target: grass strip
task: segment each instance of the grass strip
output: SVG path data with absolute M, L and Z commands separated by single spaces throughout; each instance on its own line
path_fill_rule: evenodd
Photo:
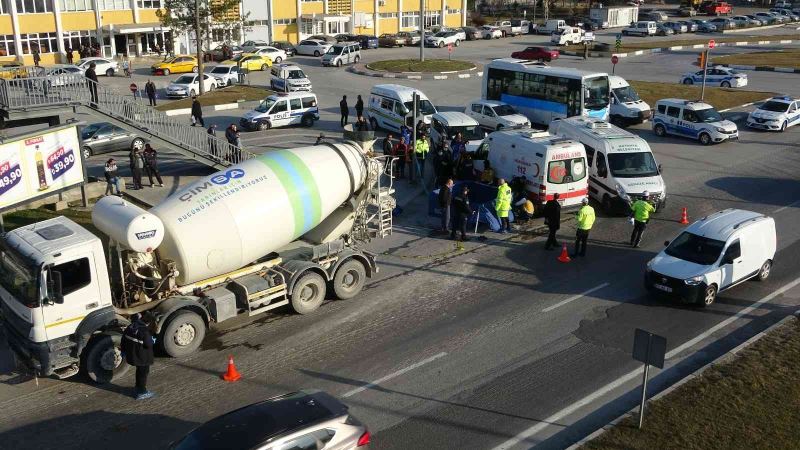
M 656 101 L 665 98 L 678 98 L 690 100 L 700 99 L 701 87 L 697 85 L 685 85 L 677 83 L 669 83 L 629 80 L 630 84 L 635 88 L 641 98 L 654 108 Z M 775 95 L 774 93 L 757 91 L 751 91 L 734 88 L 707 87 L 705 92 L 704 101 L 712 105 L 718 110 L 726 109 L 745 104 L 762 100 Z
M 202 106 L 209 106 L 232 103 L 240 101 L 245 101 L 260 100 L 273 93 L 272 91 L 261 87 L 242 85 L 235 85 L 219 89 L 208 92 L 201 96 L 198 96 L 198 100 Z M 192 103 L 191 97 L 159 104 L 155 109 L 163 111 L 186 108 L 190 108 Z
M 439 59 L 429 59 L 424 61 L 420 61 L 415 59 L 400 59 L 398 60 L 387 60 L 379 61 L 367 64 L 367 68 L 371 70 L 396 73 L 407 72 L 416 72 L 425 73 L 468 70 L 476 67 L 474 63 L 468 61 Z
M 712 57 L 711 61 L 715 64 L 741 65 L 791 68 L 800 69 L 800 49 L 788 49 L 780 51 L 758 52 L 735 54 Z

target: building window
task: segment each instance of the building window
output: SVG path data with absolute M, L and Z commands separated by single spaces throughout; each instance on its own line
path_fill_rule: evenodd
M 88 11 L 93 10 L 92 0 L 59 0 L 59 7 L 61 12 L 80 11 Z
M 406 28 L 412 27 L 415 28 L 419 27 L 419 13 L 413 13 L 405 12 L 402 16 L 402 20 L 401 27 Z
M 90 46 L 93 42 L 92 36 L 94 35 L 94 32 L 90 30 L 83 30 L 81 31 L 75 31 L 63 32 L 62 36 L 65 49 L 69 48 L 75 51 L 79 50 L 83 46 Z
M 398 13 L 394 12 L 390 12 L 386 13 L 379 13 L 379 17 L 382 19 L 389 19 L 394 18 L 395 20 L 398 16 Z
M 52 53 L 57 51 L 57 33 L 53 32 L 48 33 L 40 33 L 20 34 L 20 42 L 21 40 L 23 54 L 32 54 L 33 50 L 38 49 L 39 53 Z
M 212 34 L 211 35 L 212 41 L 217 42 L 240 41 L 239 28 L 227 29 L 221 28 L 211 29 Z
M 441 11 L 425 11 L 425 28 L 428 28 L 441 25 Z
M 10 11 L 9 0 L 1 0 L 0 3 L 0 14 L 10 14 Z
M 99 6 L 101 10 L 121 10 L 130 9 L 130 6 L 128 0 L 97 0 Z
M 52 12 L 52 0 L 16 0 L 17 12 L 21 14 L 22 13 L 43 13 Z
M 14 35 L 0 35 L 0 56 L 7 56 L 16 55 L 16 51 L 14 41 Z
M 461 14 L 461 9 L 457 9 L 449 8 L 447 10 L 447 14 Z
M 247 26 L 269 26 L 269 20 L 250 20 L 252 21 L 248 21 L 244 24 Z
M 277 19 L 273 21 L 275 25 L 287 25 L 296 24 L 296 18 L 290 18 L 292 19 L 285 18 L 283 19 Z
M 137 4 L 139 8 L 146 9 L 160 9 L 162 5 L 161 4 L 161 0 L 137 0 Z

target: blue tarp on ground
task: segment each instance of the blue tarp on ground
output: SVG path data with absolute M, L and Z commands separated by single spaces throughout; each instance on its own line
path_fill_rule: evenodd
M 497 187 L 476 182 L 471 181 L 455 182 L 452 192 L 459 192 L 464 184 L 468 185 L 470 190 L 469 195 L 470 201 L 473 211 L 478 211 L 468 221 L 468 228 L 474 229 L 476 217 L 482 223 L 486 224 L 491 230 L 496 232 L 500 230 L 500 222 L 496 215 L 494 204 L 497 194 Z M 441 209 L 438 204 L 439 188 L 429 193 L 429 216 L 441 217 Z M 509 212 L 509 221 L 514 222 L 513 212 Z

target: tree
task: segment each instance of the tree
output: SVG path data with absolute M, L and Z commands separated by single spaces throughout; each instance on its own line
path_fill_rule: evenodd
M 240 12 L 240 0 L 164 0 L 163 8 L 156 12 L 163 26 L 170 28 L 175 34 L 189 33 L 195 37 L 196 43 L 196 56 L 198 60 L 198 74 L 202 75 L 204 67 L 203 52 L 203 42 L 210 42 L 212 30 L 223 30 L 225 40 L 229 40 L 235 32 L 243 28 L 249 13 Z M 199 87 L 200 95 L 204 94 L 204 84 L 200 78 Z

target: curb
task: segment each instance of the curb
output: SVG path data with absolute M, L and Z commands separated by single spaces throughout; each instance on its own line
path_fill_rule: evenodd
M 589 52 L 589 57 L 607 57 L 616 56 L 619 58 L 626 58 L 664 52 L 706 48 L 706 44 L 691 44 L 649 49 L 637 50 L 623 53 L 607 52 Z M 800 40 L 775 40 L 773 41 L 768 40 L 764 41 L 752 41 L 722 42 L 716 43 L 716 47 L 731 46 L 765 45 L 776 44 L 790 44 L 794 42 L 800 42 Z M 583 56 L 583 52 L 567 51 L 560 51 L 561 54 L 572 56 Z M 779 71 L 790 70 L 790 69 L 784 69 Z M 795 69 L 791 69 L 793 72 Z
M 482 77 L 483 72 L 477 64 L 474 68 L 462 71 L 455 71 L 435 72 L 427 73 L 415 72 L 393 73 L 372 71 L 366 68 L 365 64 L 359 64 L 348 67 L 346 71 L 359 75 L 381 78 L 420 80 L 457 80 Z
M 238 109 L 240 102 L 231 103 L 216 105 L 214 105 L 210 108 L 214 111 L 229 110 L 234 109 Z M 167 116 L 191 115 L 191 108 L 182 108 L 180 109 L 176 109 L 164 111 Z
M 732 359 L 740 352 L 765 336 L 780 326 L 782 326 L 792 320 L 800 320 L 800 309 L 793 314 L 786 317 L 732 349 L 683 378 L 665 389 L 654 396 L 649 398 L 648 402 L 656 401 L 669 394 L 684 384 L 700 376 L 710 367 L 725 363 Z M 594 432 L 567 448 L 567 450 L 577 450 L 586 443 L 597 438 L 616 425 L 625 418 L 634 414 L 638 414 L 639 405 L 636 405 L 628 411 Z
M 757 103 L 764 102 L 771 99 L 773 97 L 770 97 L 757 101 L 739 105 L 721 110 L 718 111 L 719 113 L 728 112 L 734 109 L 747 107 L 753 105 Z
M 772 72 L 793 73 L 800 73 L 800 69 L 779 67 L 763 66 L 740 65 L 720 64 L 714 64 L 718 66 L 728 67 L 734 69 L 756 71 L 768 71 Z

